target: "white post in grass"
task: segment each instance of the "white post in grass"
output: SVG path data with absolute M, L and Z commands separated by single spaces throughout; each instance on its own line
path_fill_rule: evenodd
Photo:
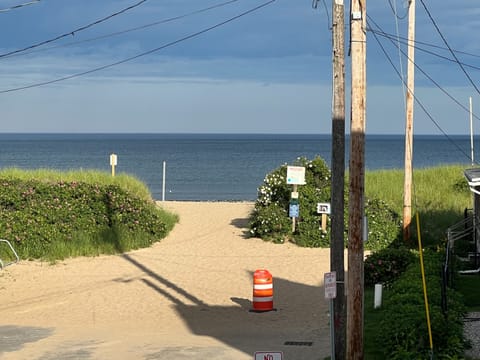
M 163 161 L 163 168 L 162 185 L 162 202 L 165 201 L 165 186 L 166 168 L 166 161 Z

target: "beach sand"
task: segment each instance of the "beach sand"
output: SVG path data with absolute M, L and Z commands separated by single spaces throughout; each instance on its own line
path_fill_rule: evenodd
M 329 271 L 329 249 L 301 248 L 289 243 L 273 244 L 247 236 L 247 218 L 254 204 L 246 202 L 168 202 L 158 203 L 166 209 L 179 215 L 180 221 L 166 238 L 149 248 L 129 252 L 122 255 L 70 259 L 53 264 L 23 260 L 0 271 L 0 359 L 161 359 L 172 360 L 185 359 L 252 360 L 256 351 L 281 351 L 285 360 L 321 360 L 330 355 L 328 303 L 325 299 L 323 284 L 324 273 Z M 260 313 L 252 312 L 253 271 L 263 268 L 273 274 L 275 311 Z

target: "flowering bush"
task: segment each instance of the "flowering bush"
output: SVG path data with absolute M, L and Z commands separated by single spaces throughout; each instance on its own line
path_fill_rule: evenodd
M 366 257 L 364 264 L 364 278 L 365 286 L 373 286 L 374 284 L 381 283 L 388 286 L 402 274 L 415 259 L 415 256 L 412 252 L 405 248 L 387 248 L 371 254 Z
M 303 156 L 296 159 L 293 165 L 305 167 L 305 178 L 306 184 L 298 186 L 299 200 L 299 217 L 296 224 L 296 231 L 292 235 L 292 221 L 289 217 L 289 209 L 292 187 L 286 183 L 287 165 L 283 165 L 266 175 L 262 185 L 258 189 L 258 197 L 253 211 L 250 218 L 250 234 L 268 241 L 280 243 L 288 240 L 305 247 L 328 247 L 330 243 L 330 226 L 329 216 L 324 231 L 321 225 L 321 217 L 317 212 L 317 203 L 330 202 L 331 184 L 331 173 L 324 160 L 319 157 L 309 160 Z M 368 218 L 369 239 L 365 244 L 365 249 L 374 250 L 385 248 L 397 238 L 400 232 L 400 217 L 385 202 L 377 199 L 368 199 L 365 204 L 365 212 Z M 344 219 L 345 223 L 345 241 L 347 240 L 348 222 L 348 195 L 346 191 Z
M 81 239 L 91 246 L 102 248 L 102 244 L 107 240 L 112 242 L 113 250 L 119 252 L 142 246 L 147 246 L 164 237 L 168 229 L 162 220 L 161 211 L 151 202 L 132 195 L 125 189 L 117 185 L 101 184 L 93 184 L 82 182 L 49 182 L 37 180 L 0 179 L 0 237 L 12 241 L 21 258 L 42 258 L 54 247 L 70 245 Z
M 289 208 L 292 186 L 286 184 L 287 165 L 285 164 L 266 175 L 263 183 L 258 190 L 258 197 L 250 219 L 250 232 L 252 236 L 260 237 L 266 240 L 281 243 L 288 239 L 302 246 L 315 247 L 326 246 L 329 242 L 329 228 L 325 231 L 321 230 L 320 217 L 317 213 L 317 203 L 328 201 L 330 194 L 330 171 L 322 158 L 318 157 L 312 160 L 301 157 L 294 162 L 295 166 L 305 166 L 305 178 L 306 184 L 298 186 L 300 215 L 295 234 L 292 234 L 292 221 L 289 217 Z

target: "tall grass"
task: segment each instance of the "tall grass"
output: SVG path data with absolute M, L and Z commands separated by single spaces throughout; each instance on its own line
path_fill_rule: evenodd
M 120 173 L 114 176 L 107 172 L 96 170 L 73 170 L 62 172 L 57 170 L 42 168 L 43 169 L 26 170 L 15 168 L 8 168 L 0 170 L 0 178 L 9 179 L 30 180 L 34 179 L 46 182 L 84 182 L 90 184 L 117 185 L 129 191 L 133 195 L 145 200 L 150 200 L 152 197 L 148 187 L 141 181 L 133 175 Z
M 412 224 L 415 224 L 415 214 L 418 213 L 420 220 L 420 227 L 425 236 L 427 243 L 438 242 L 445 238 L 445 233 L 448 228 L 463 218 L 465 209 L 472 206 L 472 196 L 463 173 L 466 167 L 462 165 L 450 165 L 420 169 L 414 169 L 412 185 Z M 365 191 L 367 196 L 385 200 L 401 217 L 403 213 L 404 172 L 400 170 L 380 170 L 366 172 L 365 179 Z M 415 235 L 416 231 L 411 231 Z

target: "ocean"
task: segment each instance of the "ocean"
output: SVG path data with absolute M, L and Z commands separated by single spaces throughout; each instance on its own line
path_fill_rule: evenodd
M 116 173 L 127 173 L 135 176 L 148 186 L 154 199 L 162 200 L 163 164 L 166 163 L 165 190 L 165 200 L 220 201 L 249 201 L 257 199 L 257 190 L 267 173 L 285 163 L 290 164 L 298 157 L 304 156 L 310 159 L 319 155 L 330 165 L 331 153 L 331 135 L 205 134 L 0 134 L 0 168 L 32 169 L 43 168 L 63 170 L 96 169 L 111 173 L 110 154 L 117 154 Z M 413 161 L 415 169 L 447 164 L 462 164 L 466 168 L 471 167 L 470 150 L 470 136 L 414 136 Z M 404 138 L 400 135 L 367 135 L 365 146 L 366 170 L 391 169 L 404 169 Z M 348 169 L 348 137 L 346 143 L 346 166 Z M 480 138 L 476 137 L 474 147 L 478 149 Z

